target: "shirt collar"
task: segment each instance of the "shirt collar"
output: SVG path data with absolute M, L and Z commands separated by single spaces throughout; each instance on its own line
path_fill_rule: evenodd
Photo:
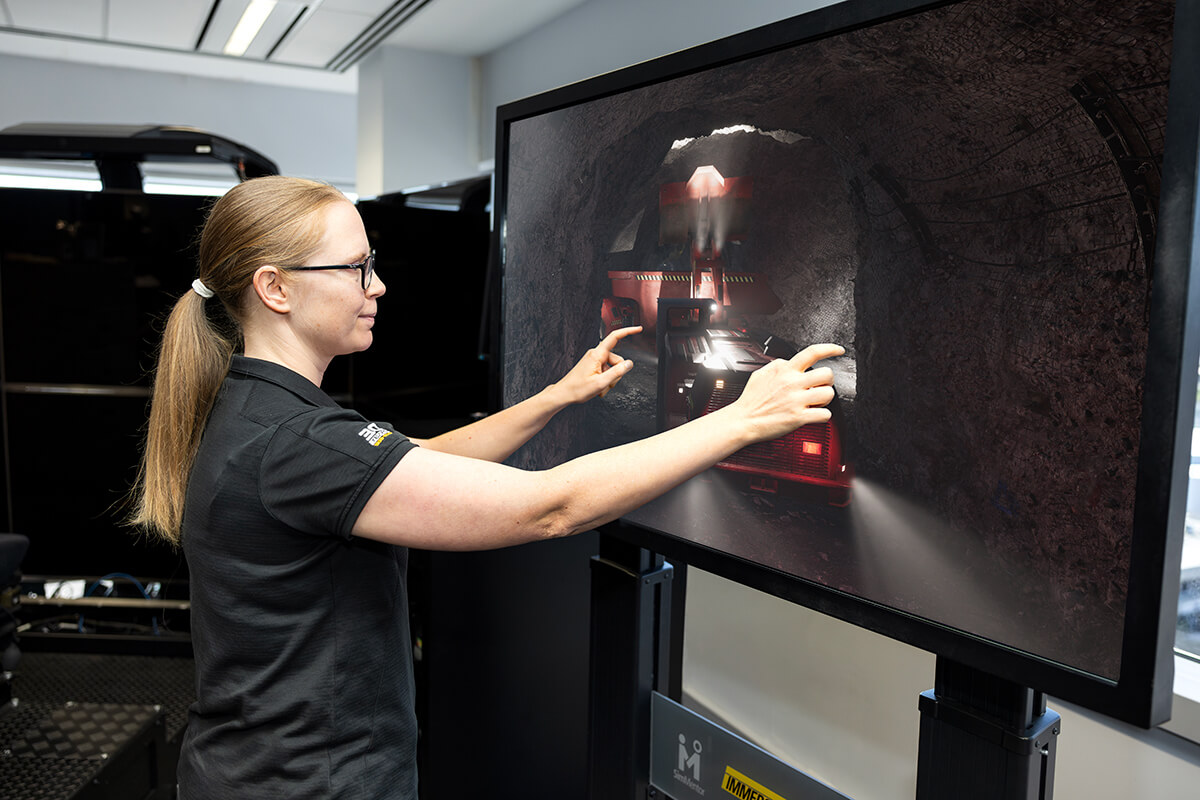
M 306 378 L 290 369 L 274 362 L 234 354 L 230 369 L 230 373 L 237 373 L 269 382 L 291 392 L 307 402 L 318 406 L 337 407 L 336 403 L 319 387 Z

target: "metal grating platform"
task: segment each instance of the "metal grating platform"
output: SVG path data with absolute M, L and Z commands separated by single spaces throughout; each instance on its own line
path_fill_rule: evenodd
M 98 782 L 109 761 L 138 740 L 150 736 L 161 712 L 160 707 L 113 704 L 66 703 L 44 714 L 40 705 L 26 706 L 18 702 L 16 706 L 0 714 L 0 729 L 20 730 L 0 748 L 0 798 L 7 800 L 48 800 L 77 797 L 80 789 Z
M 36 759 L 22 759 L 2 758 L 0 762 L 0 798 L 7 800 L 46 800 L 72 797 L 80 787 L 90 782 L 97 769 L 97 764 L 87 761 L 64 761 L 55 765 L 55 769 L 47 769 L 45 763 Z
M 68 703 L 56 708 L 11 742 L 3 752 L 4 757 L 29 758 L 50 757 L 62 759 L 104 760 L 115 754 L 142 730 L 153 723 L 160 711 L 159 706 L 140 706 L 116 704 Z
M 56 704 L 65 702 L 112 703 L 162 706 L 167 718 L 167 735 L 169 740 L 177 740 L 186 724 L 187 707 L 194 701 L 194 662 L 189 658 L 37 652 L 25 652 L 13 681 L 14 694 L 23 704 L 40 703 Z
M 55 800 L 121 797 L 120 780 L 134 781 L 139 787 L 149 781 L 173 784 L 174 767 L 193 692 L 193 665 L 190 659 L 135 656 L 46 653 L 28 653 L 23 656 L 13 682 L 14 703 L 0 708 L 0 800 Z

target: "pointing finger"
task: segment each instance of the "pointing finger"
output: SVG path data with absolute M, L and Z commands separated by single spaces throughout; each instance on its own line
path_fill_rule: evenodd
M 642 326 L 632 326 L 615 330 L 608 334 L 600 343 L 600 347 L 609 351 L 613 350 L 621 340 L 627 337 L 638 333 L 642 331 Z

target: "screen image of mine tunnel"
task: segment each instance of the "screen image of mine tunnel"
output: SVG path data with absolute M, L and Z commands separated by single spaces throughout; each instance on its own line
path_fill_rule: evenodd
M 771 358 L 812 342 L 839 342 L 848 352 L 831 362 L 838 396 L 835 420 L 846 493 L 759 470 L 713 469 L 629 517 L 642 525 L 1105 677 L 1119 675 L 1140 420 L 1125 409 L 1140 408 L 1172 23 L 1169 4 L 1142 3 L 1112 12 L 1115 24 L 1088 30 L 1084 15 L 1042 3 L 1036 25 L 1023 18 L 1019 2 L 964 3 L 679 78 L 512 124 L 506 270 L 548 294 L 506 296 L 507 318 L 530 321 L 506 333 L 510 390 L 529 391 L 553 379 L 605 330 L 633 321 L 648 329 L 621 349 L 638 367 L 601 401 L 567 415 L 517 458 L 534 467 L 653 433 L 667 417 L 702 413 L 718 378 L 705 364 L 731 336 L 745 336 L 753 358 Z M 683 315 L 675 350 L 661 348 L 662 300 L 707 302 L 714 318 Z M 684 236 L 672 201 L 704 167 L 713 170 L 702 193 L 712 208 L 688 210 Z M 711 201 L 726 194 L 741 196 L 736 212 Z

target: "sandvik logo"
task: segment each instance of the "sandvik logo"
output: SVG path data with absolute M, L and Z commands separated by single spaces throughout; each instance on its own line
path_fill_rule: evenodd
M 374 423 L 369 423 L 366 427 L 361 430 L 358 435 L 362 437 L 372 446 L 378 446 L 386 437 L 390 436 L 392 432 L 381 428 Z

